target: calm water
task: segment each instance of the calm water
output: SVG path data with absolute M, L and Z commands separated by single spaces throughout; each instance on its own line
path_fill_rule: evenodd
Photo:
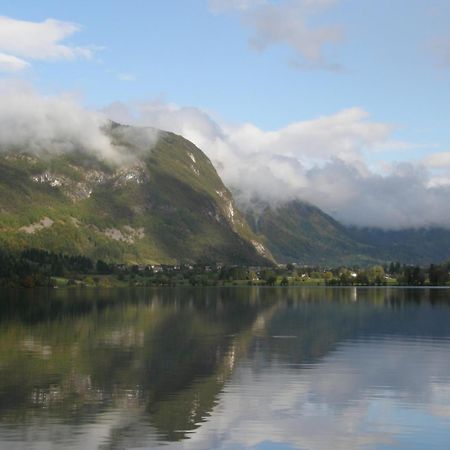
M 281 449 L 450 449 L 450 289 L 404 289 L 250 288 L 212 289 L 0 292 L 0 448 L 81 449 L 163 448 L 168 449 Z

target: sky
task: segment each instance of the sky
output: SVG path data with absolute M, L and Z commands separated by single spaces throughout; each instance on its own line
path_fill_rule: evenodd
M 0 130 L 30 130 L 25 142 L 61 138 L 60 133 L 69 133 L 71 139 L 89 123 L 96 128 L 103 117 L 137 125 L 154 126 L 182 134 L 194 142 L 209 156 L 241 205 L 252 204 L 257 197 L 275 204 L 296 198 L 312 202 L 346 224 L 392 228 L 450 225 L 450 88 L 450 2 L 442 0 L 156 0 L 76 2 L 0 0 L 0 123 Z M 92 129 L 88 138 L 75 139 L 96 149 L 108 145 Z M 0 137 L 1 146 L 11 145 L 12 136 Z M 49 114 L 58 103 L 58 114 Z

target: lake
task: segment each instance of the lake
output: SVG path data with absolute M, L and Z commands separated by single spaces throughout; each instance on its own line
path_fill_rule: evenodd
M 450 289 L 366 288 L 219 288 L 1 291 L 0 314 L 0 449 L 114 449 L 133 448 L 257 450 L 322 449 L 450 449 Z

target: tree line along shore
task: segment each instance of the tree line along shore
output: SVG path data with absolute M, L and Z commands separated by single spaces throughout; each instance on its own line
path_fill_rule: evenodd
M 0 249 L 0 286 L 32 288 L 37 287 L 96 287 L 159 286 L 222 286 L 245 285 L 268 286 L 444 286 L 450 283 L 450 262 L 423 267 L 396 263 L 366 267 L 311 267 L 292 263 L 267 267 L 227 265 L 210 261 L 186 262 L 170 265 L 149 264 L 145 265 L 108 263 L 102 260 L 93 260 L 84 256 L 72 256 L 34 249 L 29 249 L 17 254 Z

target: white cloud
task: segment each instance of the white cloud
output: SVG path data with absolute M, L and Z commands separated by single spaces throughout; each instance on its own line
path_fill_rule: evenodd
M 450 188 L 450 151 L 445 152 L 436 152 L 429 155 L 423 159 L 423 164 L 429 169 L 432 174 L 428 183 L 428 187 L 437 189 L 442 188 Z
M 437 168 L 450 167 L 450 151 L 446 152 L 440 152 L 434 153 L 425 158 L 424 163 L 429 167 L 433 168 Z
M 0 53 L 0 72 L 17 72 L 29 67 L 29 63 L 21 59 L 14 56 L 3 53 Z
M 367 112 L 359 108 L 347 109 L 332 115 L 294 123 L 276 131 L 265 131 L 250 123 L 235 125 L 217 121 L 204 112 L 196 108 L 184 108 L 155 101 L 131 105 L 116 103 L 106 109 L 105 114 L 120 122 L 157 127 L 183 135 L 201 148 L 212 160 L 224 181 L 234 192 L 239 202 L 244 206 L 256 198 L 276 204 L 296 198 L 312 202 L 345 223 L 366 226 L 377 226 L 387 228 L 400 228 L 433 225 L 450 227 L 450 185 L 436 184 L 434 175 L 425 164 L 399 163 L 386 165 L 383 175 L 373 171 L 366 162 L 367 155 L 389 146 L 403 148 L 408 144 L 395 141 L 393 134 L 396 129 L 392 125 L 374 121 Z
M 84 109 L 73 96 L 68 94 L 57 96 L 42 96 L 27 84 L 9 80 L 2 80 L 0 84 L 0 151 L 8 151 L 16 149 L 21 151 L 40 152 L 63 152 L 77 150 L 85 150 L 106 158 L 118 158 L 117 150 L 111 145 L 110 140 L 101 130 L 107 123 L 107 119 L 102 114 Z
M 329 46 L 337 44 L 341 41 L 343 34 L 341 27 L 334 25 L 312 25 L 313 18 L 317 22 L 317 17 L 326 10 L 338 3 L 339 0 L 287 0 L 276 2 L 268 0 L 235 0 L 231 1 L 217 0 L 212 0 L 209 4 L 212 11 L 216 13 L 235 11 L 241 19 L 242 23 L 253 31 L 250 43 L 253 48 L 260 51 L 277 44 L 286 45 L 294 51 L 293 65 L 300 68 L 317 68 L 331 70 L 340 70 L 339 64 L 330 62 L 326 56 L 326 51 Z
M 42 22 L 35 22 L 18 20 L 3 16 L 0 16 L 0 51 L 2 56 L 0 59 L 0 69 L 5 70 L 21 70 L 30 64 L 25 60 L 54 60 L 82 58 L 88 58 L 92 57 L 92 50 L 87 47 L 80 47 L 62 44 L 61 41 L 72 35 L 80 30 L 80 26 L 73 23 L 60 21 L 52 19 L 47 19 Z

